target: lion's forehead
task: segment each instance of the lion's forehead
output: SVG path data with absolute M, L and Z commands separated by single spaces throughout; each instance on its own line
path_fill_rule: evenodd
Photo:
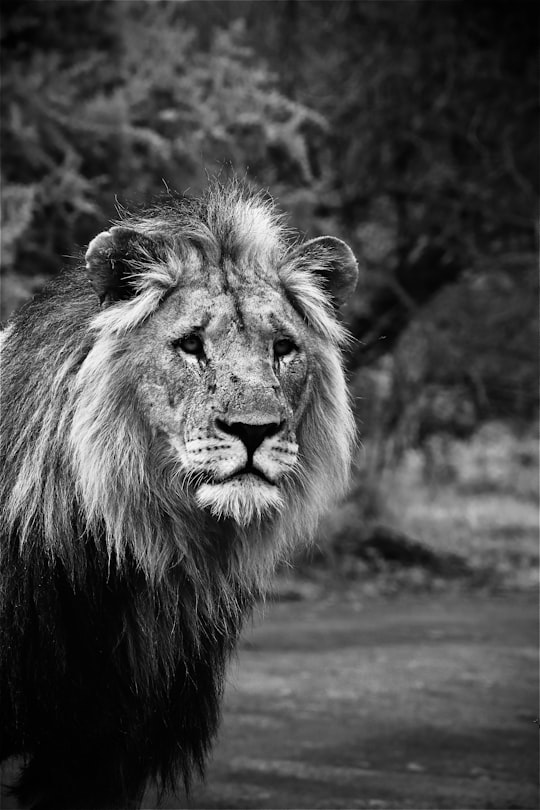
M 248 337 L 252 342 L 258 340 L 267 341 L 273 334 L 289 331 L 293 337 L 303 330 L 302 321 L 288 301 L 277 283 L 255 280 L 229 286 L 217 284 L 213 278 L 209 280 L 191 280 L 176 290 L 164 308 L 163 321 L 166 328 L 181 335 L 190 330 L 200 331 L 206 338 L 214 343 L 226 344 L 237 341 L 240 335 L 243 343 Z
M 213 293 L 220 291 L 229 291 L 258 290 L 268 288 L 278 289 L 280 285 L 279 262 L 271 261 L 264 257 L 245 259 L 237 261 L 224 257 L 219 264 L 205 262 L 200 254 L 193 254 L 190 261 L 185 264 L 182 274 L 182 285 L 208 288 Z

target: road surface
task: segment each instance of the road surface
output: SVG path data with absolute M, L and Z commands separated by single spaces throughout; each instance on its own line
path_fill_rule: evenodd
M 257 618 L 245 637 L 229 677 L 222 728 L 204 785 L 196 785 L 191 798 L 166 796 L 163 808 L 254 808 L 334 808 L 418 808 L 538 808 L 539 729 L 534 719 L 538 717 L 538 598 L 537 594 L 467 595 L 451 593 L 392 599 L 336 600 L 285 602 L 267 606 L 264 620 Z M 156 807 L 155 792 L 148 790 L 143 807 Z M 16 805 L 4 796 L 0 806 L 6 810 Z

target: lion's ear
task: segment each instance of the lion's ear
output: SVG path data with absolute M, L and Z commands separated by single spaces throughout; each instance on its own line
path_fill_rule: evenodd
M 134 276 L 133 260 L 137 258 L 137 254 L 141 255 L 141 249 L 148 253 L 150 241 L 133 230 L 122 226 L 114 226 L 110 230 L 100 233 L 91 241 L 85 254 L 86 270 L 90 282 L 97 294 L 101 304 L 127 299 L 135 295 L 135 290 L 128 280 Z
M 346 243 L 336 237 L 324 236 L 306 242 L 295 249 L 293 256 L 296 264 L 296 261 L 307 270 L 322 279 L 325 288 L 329 293 L 336 308 L 345 303 L 354 291 L 358 278 L 358 264 L 352 251 Z

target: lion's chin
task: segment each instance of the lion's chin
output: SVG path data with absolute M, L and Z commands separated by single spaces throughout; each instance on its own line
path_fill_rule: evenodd
M 203 483 L 196 492 L 196 499 L 199 506 L 210 511 L 215 518 L 231 518 L 241 526 L 245 526 L 283 508 L 284 502 L 278 487 L 266 482 L 258 476 L 251 474 L 246 474 L 218 483 Z

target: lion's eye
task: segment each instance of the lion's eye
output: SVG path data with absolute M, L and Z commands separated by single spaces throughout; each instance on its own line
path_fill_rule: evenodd
M 203 343 L 199 336 L 192 334 L 177 341 L 175 345 L 187 354 L 199 355 L 203 353 Z
M 292 340 L 286 338 L 282 338 L 275 341 L 274 346 L 274 353 L 277 358 L 283 357 L 289 354 L 294 351 L 296 347 Z

